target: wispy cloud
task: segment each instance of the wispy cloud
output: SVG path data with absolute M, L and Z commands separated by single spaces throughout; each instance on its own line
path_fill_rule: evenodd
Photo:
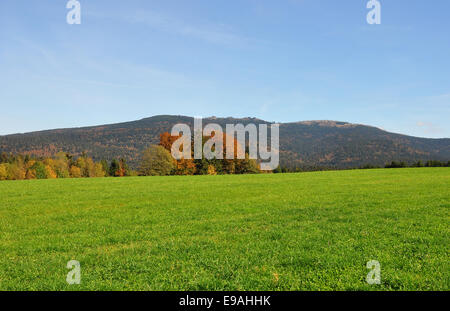
M 437 126 L 433 123 L 432 122 L 428 122 L 418 121 L 416 124 L 418 127 L 422 129 L 424 133 L 433 135 L 437 134 L 441 134 L 444 132 L 441 128 Z
M 130 61 L 95 56 L 83 53 L 77 53 L 66 49 L 48 48 L 35 40 L 21 37 L 8 37 L 10 44 L 4 51 L 6 57 L 0 60 L 6 62 L 21 64 L 20 68 L 16 67 L 15 72 L 19 71 L 31 78 L 50 82 L 73 83 L 81 85 L 93 85 L 107 87 L 134 88 L 148 89 L 149 85 L 170 86 L 177 88 L 191 88 L 200 86 L 205 87 L 212 85 L 210 81 L 180 72 L 166 70 L 150 64 L 136 64 Z M 17 51 L 29 51 L 26 54 Z
M 126 16 L 127 21 L 134 23 L 140 23 L 167 32 L 181 35 L 188 36 L 216 44 L 229 45 L 243 44 L 246 40 L 240 36 L 220 28 L 216 25 L 205 25 L 201 27 L 196 25 L 188 24 L 181 20 L 159 13 L 148 11 L 138 11 L 133 14 Z
M 101 13 L 97 11 L 90 11 L 87 14 L 93 17 L 100 18 L 111 18 L 132 24 L 141 25 L 172 34 L 189 37 L 214 44 L 226 46 L 244 46 L 256 40 L 245 37 L 234 32 L 228 27 L 222 24 L 195 24 L 187 22 L 179 18 L 159 12 L 148 10 L 138 10 L 140 11 L 126 12 L 119 15 Z

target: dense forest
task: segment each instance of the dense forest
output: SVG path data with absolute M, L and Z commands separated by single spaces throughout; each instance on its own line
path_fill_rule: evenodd
M 368 165 L 382 167 L 393 161 L 403 161 L 409 164 L 419 161 L 425 162 L 434 160 L 445 162 L 450 158 L 450 139 L 428 139 L 390 133 L 374 127 L 333 121 L 307 121 L 309 122 L 280 123 L 280 165 L 291 170 L 300 170 L 337 169 L 356 168 Z M 88 153 L 94 161 L 119 159 L 124 158 L 134 171 L 139 168 L 141 154 L 150 145 L 158 145 L 161 133 L 170 131 L 174 124 L 183 123 L 193 126 L 193 118 L 184 116 L 156 116 L 137 121 L 90 127 L 52 130 L 22 134 L 0 136 L 0 152 L 19 154 L 41 157 L 50 157 L 62 151 L 78 157 L 84 152 Z M 225 124 L 271 123 L 257 118 L 212 118 L 203 119 L 203 124 L 216 123 L 224 127 Z
M 103 177 L 110 176 L 120 177 L 134 175 L 137 173 L 130 171 L 124 159 L 115 159 L 108 163 L 105 159 L 99 162 L 94 162 L 92 158 L 85 153 L 78 157 L 62 152 L 60 152 L 50 157 L 38 157 L 27 155 L 17 155 L 2 153 L 0 156 L 0 180 L 46 179 L 59 178 Z

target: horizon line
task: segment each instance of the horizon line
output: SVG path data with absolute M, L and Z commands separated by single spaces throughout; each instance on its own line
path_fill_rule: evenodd
M 214 120 L 217 119 L 227 119 L 244 120 L 248 120 L 252 119 L 262 121 L 267 123 L 272 124 L 276 123 L 281 125 L 292 124 L 327 122 L 341 123 L 359 126 L 371 127 L 387 133 L 411 137 L 425 139 L 437 140 L 446 139 L 450 139 L 450 137 L 441 137 L 437 138 L 416 136 L 395 132 L 391 132 L 377 126 L 360 123 L 354 123 L 346 121 L 333 120 L 329 119 L 315 120 L 304 120 L 283 122 L 269 121 L 256 117 L 237 117 L 229 116 L 225 117 L 221 116 L 213 116 L 203 117 L 197 116 L 162 114 L 151 116 L 133 120 L 102 124 L 81 126 L 53 128 L 47 129 L 35 130 L 27 132 L 20 132 L 5 134 L 0 134 L 0 137 L 10 136 L 17 135 L 23 135 L 43 132 L 63 130 L 80 129 L 93 128 L 135 122 L 143 121 L 144 120 L 159 117 L 175 117 L 198 118 Z

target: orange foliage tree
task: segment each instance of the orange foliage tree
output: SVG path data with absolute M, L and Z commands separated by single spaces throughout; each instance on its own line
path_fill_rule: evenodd
M 226 159 L 226 148 L 227 134 L 223 132 L 222 144 L 223 142 L 223 159 L 216 159 L 208 160 L 203 157 L 202 159 L 193 159 L 194 146 L 191 138 L 191 159 L 184 159 L 176 160 L 177 168 L 175 174 L 182 175 L 205 174 L 218 174 L 216 173 L 228 174 L 259 173 L 259 167 L 256 160 L 250 159 L 247 153 L 245 153 L 245 147 L 241 146 L 235 137 L 233 138 L 234 144 L 234 159 Z M 172 136 L 167 132 L 160 134 L 160 145 L 162 146 L 170 152 L 173 144 L 181 136 Z M 202 146 L 210 139 L 216 135 L 215 133 L 210 136 L 203 136 L 202 141 Z M 245 159 L 238 159 L 239 152 L 243 152 L 245 156 Z

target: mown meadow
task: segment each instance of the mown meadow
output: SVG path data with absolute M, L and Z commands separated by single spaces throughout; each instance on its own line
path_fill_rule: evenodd
M 405 168 L 280 174 L 63 179 L 0 181 L 0 290 L 450 290 L 449 244 L 450 168 Z M 381 285 L 366 284 L 366 262 L 377 259 L 381 265 Z M 81 262 L 81 285 L 66 284 L 67 264 L 71 259 Z

